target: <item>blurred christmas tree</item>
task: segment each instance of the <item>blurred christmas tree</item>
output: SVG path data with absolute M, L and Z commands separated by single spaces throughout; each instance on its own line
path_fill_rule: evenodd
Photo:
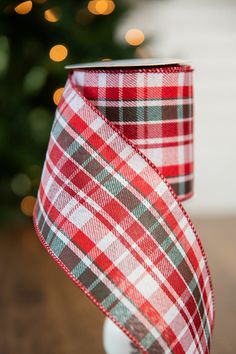
M 50 130 L 54 115 L 55 105 L 58 101 L 67 76 L 64 66 L 67 64 L 112 58 L 126 58 L 134 56 L 135 47 L 140 43 L 135 37 L 133 45 L 115 43 L 114 38 L 114 32 L 122 14 L 127 11 L 127 2 L 123 1 L 101 0 L 90 1 L 76 0 L 65 1 L 35 0 L 12 3 L 1 1 L 2 7 L 0 25 L 1 32 L 0 39 L 1 116 L 0 123 L 0 144 L 2 167 L 0 183 L 1 202 L 0 219 L 7 221 L 23 214 L 30 215 L 38 187 Z

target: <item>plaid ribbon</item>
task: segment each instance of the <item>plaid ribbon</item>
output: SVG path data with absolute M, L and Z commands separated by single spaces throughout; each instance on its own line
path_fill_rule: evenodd
M 214 316 L 214 301 L 210 275 L 205 254 L 195 229 L 180 201 L 189 197 L 192 193 L 193 163 L 192 149 L 193 137 L 193 113 L 192 68 L 186 65 L 169 65 L 152 68 L 124 69 L 80 69 L 71 71 L 55 115 L 34 212 L 34 223 L 39 238 L 52 257 L 99 308 L 122 329 L 141 353 L 209 353 Z

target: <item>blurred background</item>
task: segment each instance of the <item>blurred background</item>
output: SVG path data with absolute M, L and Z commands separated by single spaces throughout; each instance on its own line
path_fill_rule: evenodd
M 184 204 L 199 232 L 208 256 L 216 292 L 216 324 L 211 353 L 235 353 L 236 342 L 233 330 L 236 318 L 235 296 L 236 292 L 235 234 L 236 224 L 236 83 L 236 0 L 92 0 L 68 1 L 36 0 L 31 1 L 1 1 L 0 28 L 0 90 L 1 94 L 0 151 L 2 164 L 0 180 L 0 221 L 1 225 L 0 270 L 1 283 L 0 296 L 0 353 L 34 353 L 47 354 L 102 353 L 102 328 L 103 316 L 65 276 L 41 248 L 33 230 L 31 217 L 37 191 L 55 109 L 63 89 L 67 75 L 64 65 L 79 62 L 128 58 L 170 57 L 186 59 L 194 67 L 195 117 L 195 196 Z

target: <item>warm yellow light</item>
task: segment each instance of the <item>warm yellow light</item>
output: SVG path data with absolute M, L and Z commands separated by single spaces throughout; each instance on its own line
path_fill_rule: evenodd
M 46 10 L 44 13 L 44 17 L 47 21 L 52 22 L 57 22 L 60 18 L 60 16 L 57 8 L 53 8 Z
M 49 54 L 50 59 L 56 62 L 58 62 L 62 61 L 67 57 L 68 53 L 68 52 L 67 48 L 63 45 L 59 45 L 61 44 L 57 45 L 56 45 L 51 48 Z
M 23 15 L 27 14 L 31 11 L 32 7 L 32 1 L 25 1 L 21 3 L 15 7 L 15 12 L 21 15 Z
M 59 102 L 63 92 L 64 88 L 62 87 L 60 88 L 59 88 L 56 90 L 55 91 L 53 95 L 53 100 L 56 105 L 58 105 Z
M 108 7 L 108 1 L 104 0 L 98 0 L 100 1 L 96 1 L 95 6 L 96 12 L 99 14 L 103 14 L 107 11 Z
M 32 216 L 33 214 L 33 210 L 36 200 L 37 199 L 33 196 L 27 196 L 22 199 L 20 207 L 21 207 L 21 211 L 26 215 L 28 216 Z
M 112 13 L 114 11 L 115 7 L 115 3 L 112 1 L 108 1 L 108 5 L 107 9 L 105 13 L 102 14 L 104 15 L 108 15 Z
M 96 6 L 95 8 L 96 4 L 96 1 L 89 1 L 88 5 L 88 9 L 92 14 L 97 15 Z
M 128 30 L 125 36 L 127 43 L 133 46 L 137 46 L 144 42 L 144 38 L 145 39 L 144 35 L 142 31 L 138 29 L 132 29 Z
M 92 0 L 94 1 L 89 1 L 88 5 L 88 9 L 92 14 L 97 15 L 108 15 L 113 12 L 115 8 L 115 4 L 114 1 L 110 0 Z
M 100 60 L 103 62 L 111 61 L 113 59 L 109 58 L 104 58 Z

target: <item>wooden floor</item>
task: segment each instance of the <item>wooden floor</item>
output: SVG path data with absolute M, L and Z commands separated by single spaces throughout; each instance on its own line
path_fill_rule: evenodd
M 104 317 L 100 312 L 67 277 L 41 246 L 31 226 L 15 227 L 1 231 L 0 240 L 1 244 L 0 253 L 0 354 L 104 354 L 102 347 L 102 326 Z M 207 253 L 213 277 L 216 296 L 216 322 L 211 354 L 232 354 L 236 353 L 236 219 L 222 219 L 193 220 L 200 234 Z

